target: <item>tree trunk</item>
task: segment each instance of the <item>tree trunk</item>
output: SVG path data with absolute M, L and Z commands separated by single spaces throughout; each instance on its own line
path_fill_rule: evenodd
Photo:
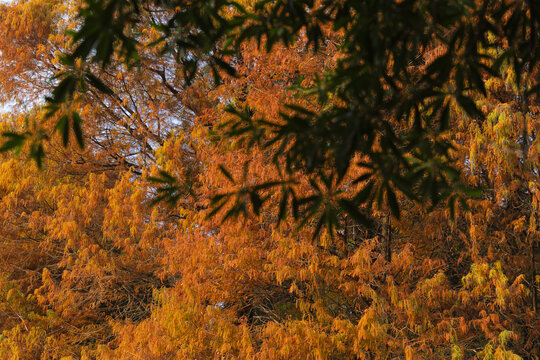
M 390 215 L 391 214 L 387 213 L 384 218 L 383 227 L 383 234 L 384 248 L 385 258 L 389 263 L 391 260 L 391 220 Z
M 534 239 L 531 239 L 530 250 L 530 265 L 531 267 L 530 271 L 531 283 L 531 288 L 532 306 L 535 313 L 537 312 L 537 290 L 538 286 L 536 280 L 536 263 L 535 258 L 536 242 L 536 238 L 532 238 Z

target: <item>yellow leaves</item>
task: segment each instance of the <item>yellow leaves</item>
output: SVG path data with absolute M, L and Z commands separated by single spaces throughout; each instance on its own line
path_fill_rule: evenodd
M 452 345 L 452 350 L 451 359 L 454 360 L 459 360 L 463 359 L 463 352 L 461 348 L 456 344 Z
M 320 328 L 320 324 L 306 321 L 292 321 L 282 325 L 274 323 L 268 324 L 264 331 L 264 342 L 258 355 L 257 358 L 274 359 L 328 359 L 331 354 L 339 356 L 340 352 L 333 351 L 332 343 L 336 340 L 330 335 L 325 333 L 324 328 Z
M 62 237 L 64 237 L 68 239 L 67 247 L 72 247 L 75 245 L 72 241 L 77 237 L 78 224 L 74 221 L 65 221 L 67 222 L 62 223 L 60 228 L 57 232 L 57 236 Z
M 57 20 L 59 15 L 57 9 L 58 1 L 16 1 L 0 10 L 0 55 L 0 102 L 21 100 L 26 103 L 35 101 L 49 85 L 44 84 L 44 73 L 48 71 L 53 72 L 54 68 L 51 64 L 55 43 L 48 42 L 51 33 L 57 30 Z M 36 82 L 41 82 L 37 87 Z M 17 112 L 18 108 L 12 111 Z
M 382 318 L 375 307 L 373 306 L 367 309 L 357 325 L 357 341 L 355 341 L 355 349 L 358 353 L 361 350 L 372 350 L 374 351 L 381 348 L 385 343 L 385 339 L 387 335 L 387 331 L 388 325 L 382 322 Z
M 412 360 L 416 359 L 414 357 L 415 354 L 413 348 L 409 345 L 408 344 L 405 348 L 405 360 Z
M 141 359 L 174 355 L 174 358 L 214 358 L 215 353 L 227 358 L 237 358 L 241 354 L 245 356 L 250 353 L 250 335 L 242 325 L 235 326 L 228 321 L 226 313 L 214 306 L 202 307 L 194 303 L 187 297 L 170 296 L 165 290 L 157 295 L 161 306 L 153 310 L 152 319 L 143 320 L 137 327 L 126 323 L 120 327 L 123 331 L 120 335 L 119 347 L 110 355 L 113 359 L 125 357 L 129 354 Z M 246 348 L 244 351 L 239 350 L 238 344 L 244 344 Z M 155 335 L 159 335 L 159 342 L 155 341 Z M 138 346 L 133 346 L 134 340 Z
M 19 292 L 15 288 L 11 288 L 7 293 L 5 297 L 8 302 L 9 302 L 15 299 L 15 298 L 20 296 Z
M 299 289 L 296 283 L 296 282 L 293 281 L 289 289 L 289 291 L 291 294 L 298 293 L 299 291 Z
M 387 281 L 388 281 L 388 290 L 390 297 L 390 301 L 393 306 L 397 306 L 399 305 L 398 294 L 398 290 L 392 278 L 390 276 Z
M 49 173 L 40 173 L 13 158 L 0 163 L 0 265 L 11 264 L 10 274 L 37 295 L 34 300 L 13 289 L 6 291 L 8 301 L 38 301 L 43 309 L 58 312 L 58 326 L 49 332 L 62 335 L 53 343 L 58 349 L 73 344 L 73 357 L 113 359 L 219 359 L 380 359 L 466 358 L 492 340 L 485 352 L 486 358 L 510 358 L 505 349 L 520 339 L 502 329 L 517 316 L 527 317 L 528 280 L 513 263 L 500 254 L 520 252 L 520 233 L 538 231 L 534 215 L 509 212 L 505 207 L 525 182 L 534 198 L 531 207 L 538 208 L 536 178 L 530 174 L 521 181 L 518 115 L 511 87 L 503 80 L 487 79 L 486 88 L 508 103 L 490 98 L 478 102 L 489 118 L 484 122 L 455 118 L 458 130 L 447 135 L 461 147 L 453 153 L 467 181 L 490 188 L 481 202 L 471 202 L 471 214 L 459 213 L 451 227 L 447 214 L 437 206 L 430 215 L 408 203 L 404 221 L 393 224 L 392 262 L 385 261 L 380 240 L 380 212 L 364 209 L 375 220 L 372 228 L 341 241 L 325 237 L 312 241 L 307 231 L 294 231 L 290 217 L 274 229 L 276 214 L 270 209 L 242 223 L 205 220 L 210 195 L 230 187 L 218 173 L 218 164 L 227 165 L 238 179 L 242 176 L 241 162 L 250 160 L 246 183 L 251 184 L 276 175 L 269 161 L 275 149 L 258 149 L 246 153 L 242 142 L 216 140 L 208 135 L 230 116 L 222 113 L 225 101 L 252 108 L 254 114 L 277 122 L 281 103 L 292 100 L 288 85 L 298 75 L 305 87 L 313 83 L 314 75 L 337 63 L 339 41 L 328 40 L 322 53 L 307 52 L 303 42 L 265 54 L 250 43 L 243 48 L 238 77 L 209 93 L 204 78 L 185 92 L 178 76 L 182 68 L 156 56 L 158 49 L 145 50 L 143 69 L 136 73 L 115 62 L 116 73 L 102 74 L 118 95 L 121 101 L 86 93 L 77 105 L 88 126 L 88 152 L 52 148 Z M 67 49 L 67 38 L 51 28 L 47 37 L 42 32 L 31 49 L 23 41 L 32 27 L 12 29 L 21 49 L 4 38 L 0 44 L 24 61 L 15 68 L 33 73 L 59 66 L 56 56 Z M 162 169 L 194 183 L 192 195 L 173 208 L 147 206 L 153 189 L 142 179 Z M 47 24 L 49 15 L 22 8 L 28 15 L 10 14 L 0 27 L 17 27 L 26 19 Z M 17 88 L 3 67 L 0 71 L 0 92 Z M 153 28 L 139 28 L 143 45 L 159 36 Z M 24 349 L 24 335 L 9 337 L 15 349 Z M 28 76 L 23 84 L 29 91 L 44 84 Z M 62 26 L 75 27 L 73 19 L 63 19 Z M 164 70 L 163 76 L 147 70 L 149 66 Z M 296 189 L 301 196 L 308 194 L 302 183 Z M 180 92 L 171 97 L 168 85 Z M 525 118 L 533 129 L 535 117 Z M 502 263 L 487 263 L 486 256 Z M 527 207 L 525 202 L 507 208 Z M 521 331 L 532 323 L 525 319 Z M 44 344 L 46 337 L 33 336 Z M 78 344 L 90 344 L 86 350 Z
M 511 340 L 517 341 L 518 337 L 514 332 L 508 330 L 504 330 L 499 334 L 498 338 L 488 342 L 484 348 L 481 353 L 482 355 L 481 360 L 521 360 L 523 359 L 512 351 L 506 349 L 507 342 Z
M 511 225 L 513 226 L 513 230 L 517 233 L 523 232 L 523 231 L 527 230 L 528 226 L 528 222 L 526 217 L 524 216 L 521 217 L 513 221 Z
M 464 335 L 467 334 L 468 330 L 469 330 L 469 326 L 467 323 L 467 322 L 464 317 L 460 317 L 459 320 L 459 325 L 457 329 L 460 333 L 460 334 Z

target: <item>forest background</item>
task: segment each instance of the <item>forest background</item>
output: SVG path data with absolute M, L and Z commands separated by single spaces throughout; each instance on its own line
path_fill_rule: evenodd
M 538 359 L 540 335 L 538 308 L 539 108 L 538 87 L 539 19 L 535 1 L 433 1 L 433 7 L 422 1 L 226 2 L 22 0 L 0 6 L 0 103 L 6 106 L 0 125 L 4 137 L 0 165 L 0 359 Z

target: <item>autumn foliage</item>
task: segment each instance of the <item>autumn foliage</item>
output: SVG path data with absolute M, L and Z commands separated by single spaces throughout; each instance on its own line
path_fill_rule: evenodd
M 293 87 L 309 87 L 319 75 L 333 68 L 340 57 L 340 34 L 325 28 L 325 45 L 314 52 L 300 36 L 292 47 L 277 45 L 269 52 L 255 42 L 244 43 L 235 63 L 237 77 L 223 73 L 223 83 L 216 85 L 209 73 L 198 74 L 190 85 L 185 82 L 183 65 L 157 47 L 143 47 L 138 67 L 128 68 L 118 53 L 106 68 L 81 63 L 73 65 L 84 72 L 88 65 L 112 93 L 90 86 L 50 118 L 40 99 L 55 88 L 51 77 L 67 69 L 62 55 L 72 49 L 68 31 L 77 28 L 77 1 L 22 0 L 0 6 L 0 77 L 1 131 L 10 134 L 20 131 L 51 139 L 43 145 L 47 154 L 41 169 L 18 153 L 29 153 L 32 142 L 0 156 L 0 359 L 452 359 L 539 359 L 540 353 L 539 283 L 540 139 L 540 99 L 536 94 L 524 103 L 510 67 L 502 67 L 502 79 L 484 74 L 485 95 L 477 95 L 476 106 L 486 115 L 484 119 L 470 117 L 458 103 L 450 103 L 450 127 L 441 136 L 450 141 L 465 185 L 483 190 L 451 211 L 444 203 L 424 206 L 398 194 L 401 217 L 393 217 L 388 206 L 367 205 L 360 210 L 368 221 L 361 224 L 346 215 L 336 214 L 339 228 L 317 230 L 317 218 L 311 218 L 300 228 L 289 210 L 281 220 L 280 194 L 268 191 L 264 204 L 244 218 L 227 217 L 229 202 L 210 216 L 216 196 L 254 185 L 261 179 L 278 179 L 272 159 L 278 148 L 250 144 L 248 138 L 223 136 L 235 118 L 226 106 L 248 109 L 253 117 L 282 122 L 285 103 L 297 103 L 316 112 L 322 110 L 312 93 L 299 98 Z M 346 193 L 366 184 L 353 182 L 366 170 L 352 165 L 339 190 Z M 56 120 L 79 121 L 73 110 L 83 119 L 84 133 L 59 133 Z M 153 43 L 160 35 L 154 27 L 141 25 L 137 30 L 142 44 Z M 310 195 L 315 185 L 300 176 L 294 184 L 295 194 Z M 420 74 L 441 48 L 427 49 L 416 66 Z M 251 210 L 259 204 L 246 194 L 245 206 Z M 527 70 L 531 80 L 540 77 L 538 66 Z M 172 174 L 182 182 L 168 184 L 166 174 Z M 161 15 L 148 10 L 142 14 L 150 19 Z M 82 148 L 75 139 L 84 135 Z

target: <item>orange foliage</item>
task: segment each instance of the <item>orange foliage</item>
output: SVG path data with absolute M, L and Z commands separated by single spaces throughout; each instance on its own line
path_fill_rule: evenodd
M 477 101 L 488 115 L 484 123 L 469 118 L 456 107 L 452 111 L 452 127 L 446 135 L 454 141 L 466 181 L 487 188 L 483 199 L 470 202 L 471 212 L 460 211 L 453 219 L 444 206 L 428 211 L 401 198 L 402 219 L 388 221 L 385 209 L 363 208 L 373 225 L 368 227 L 343 217 L 335 240 L 325 233 L 312 240 L 313 223 L 297 231 L 290 216 L 277 227 L 279 198 L 272 198 L 257 217 L 221 222 L 219 216 L 206 219 L 211 195 L 277 176 L 269 162 L 275 149 L 248 148 L 244 142 L 221 138 L 214 133 L 232 116 L 222 110 L 227 103 L 249 108 L 255 114 L 277 122 L 284 103 L 297 101 L 316 110 L 319 105 L 308 96 L 295 100 L 289 87 L 299 81 L 305 86 L 337 61 L 339 36 L 327 29 L 325 46 L 313 54 L 301 39 L 291 48 L 276 47 L 268 54 L 253 44 L 244 45 L 237 64 L 239 75 L 216 88 L 203 74 L 189 87 L 182 82 L 182 67 L 153 48 L 146 48 L 140 69 L 127 70 L 119 60 L 99 76 L 116 92 L 112 97 L 92 90 L 78 96 L 72 105 L 87 119 L 84 150 L 51 141 L 44 170 L 38 171 L 32 163 L 3 153 L 0 162 L 0 359 L 502 359 L 537 358 L 540 324 L 531 289 L 538 284 L 534 254 L 538 234 L 539 103 L 520 104 L 518 89 L 513 89 L 511 72 L 504 81 L 485 78 L 488 96 Z M 2 129 L 24 128 L 26 119 L 43 119 L 37 96 L 51 87 L 46 77 L 61 70 L 57 56 L 69 47 L 63 31 L 77 24 L 71 22 L 74 4 L 40 0 L 29 0 L 0 6 L 0 37 L 0 101 L 11 99 L 30 105 L 2 115 Z M 176 174 L 186 185 L 176 206 L 149 206 L 156 189 L 147 179 L 161 169 Z M 157 36 L 150 27 L 141 29 L 141 43 L 151 42 Z M 242 184 L 230 183 L 218 165 L 224 164 Z M 300 179 L 294 191 L 309 193 L 310 185 Z M 47 122 L 43 123 L 49 134 L 55 131 Z M 351 179 L 363 170 L 352 169 Z M 353 185 L 345 180 L 342 191 Z

